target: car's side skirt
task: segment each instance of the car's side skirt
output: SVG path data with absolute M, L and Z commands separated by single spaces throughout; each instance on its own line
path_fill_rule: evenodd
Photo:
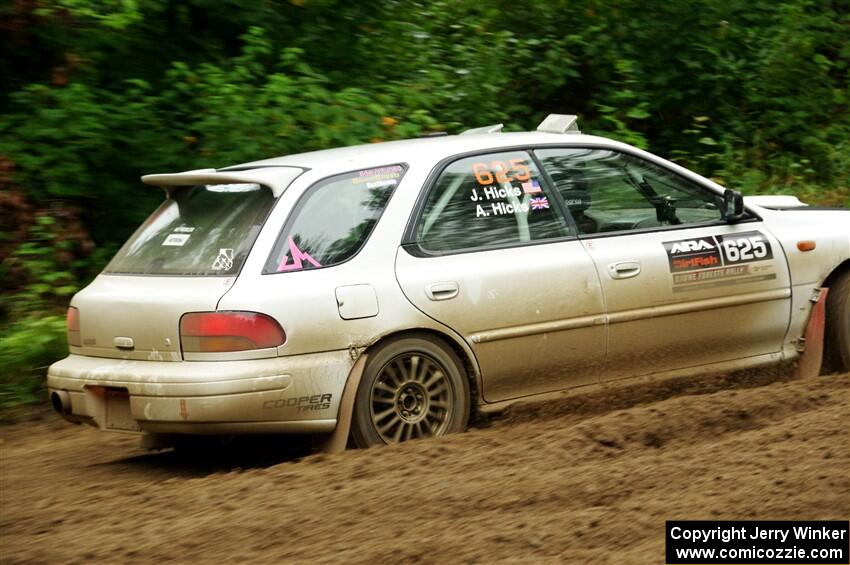
M 656 373 L 585 385 L 563 390 L 526 396 L 508 400 L 490 403 L 479 403 L 478 410 L 483 413 L 491 413 L 501 411 L 516 403 L 541 402 L 564 399 L 571 396 L 592 393 L 609 387 L 624 386 L 638 382 L 655 382 L 670 378 L 722 373 L 778 364 L 784 361 L 789 361 L 793 359 L 781 352 L 768 354 L 679 369 Z

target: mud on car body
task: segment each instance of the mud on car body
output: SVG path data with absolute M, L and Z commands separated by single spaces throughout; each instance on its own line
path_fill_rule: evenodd
M 850 370 L 850 211 L 813 209 L 788 196 L 747 198 L 668 161 L 625 144 L 578 133 L 574 117 L 552 115 L 534 132 L 502 134 L 497 125 L 457 135 L 343 148 L 289 156 L 223 168 L 144 176 L 143 182 L 164 188 L 168 197 L 92 283 L 73 298 L 68 317 L 70 356 L 49 367 L 48 386 L 55 409 L 70 420 L 163 438 L 170 434 L 331 433 L 350 413 L 351 437 L 361 447 L 463 431 L 473 410 L 497 409 L 514 401 L 621 377 L 728 370 L 793 360 L 800 356 L 814 295 L 827 286 L 826 361 L 833 370 Z

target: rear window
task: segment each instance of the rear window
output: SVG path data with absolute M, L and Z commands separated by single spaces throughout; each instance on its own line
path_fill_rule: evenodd
M 356 255 L 365 243 L 381 216 L 395 188 L 406 170 L 402 165 L 391 165 L 338 175 L 321 181 L 309 189 L 296 206 L 285 225 L 266 266 L 265 273 L 275 273 L 315 269 L 339 264 Z
M 272 191 L 259 184 L 249 183 L 228 184 L 204 185 L 179 188 L 155 211 L 125 244 L 107 266 L 105 273 L 115 274 L 211 276 L 238 274 L 275 200 Z

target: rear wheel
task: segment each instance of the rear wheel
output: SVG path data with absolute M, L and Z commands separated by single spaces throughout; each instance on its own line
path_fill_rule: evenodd
M 463 365 L 455 353 L 439 341 L 428 336 L 396 339 L 383 344 L 370 354 L 356 397 L 352 425 L 352 438 L 358 447 L 396 443 L 426 437 L 436 437 L 465 430 L 469 416 L 469 386 Z
M 839 277 L 829 288 L 826 305 L 826 317 L 824 343 L 824 366 L 827 371 L 850 372 L 850 271 Z

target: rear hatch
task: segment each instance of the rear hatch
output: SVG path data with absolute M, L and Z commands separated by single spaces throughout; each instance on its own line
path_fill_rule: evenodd
M 75 352 L 90 356 L 163 361 L 178 361 L 182 359 L 179 335 L 180 318 L 187 312 L 212 311 L 235 280 L 276 199 L 272 191 L 256 183 L 237 183 L 181 187 L 170 190 L 168 199 L 154 212 L 125 244 L 100 275 L 86 288 L 76 295 L 71 305 L 79 310 L 80 346 Z

